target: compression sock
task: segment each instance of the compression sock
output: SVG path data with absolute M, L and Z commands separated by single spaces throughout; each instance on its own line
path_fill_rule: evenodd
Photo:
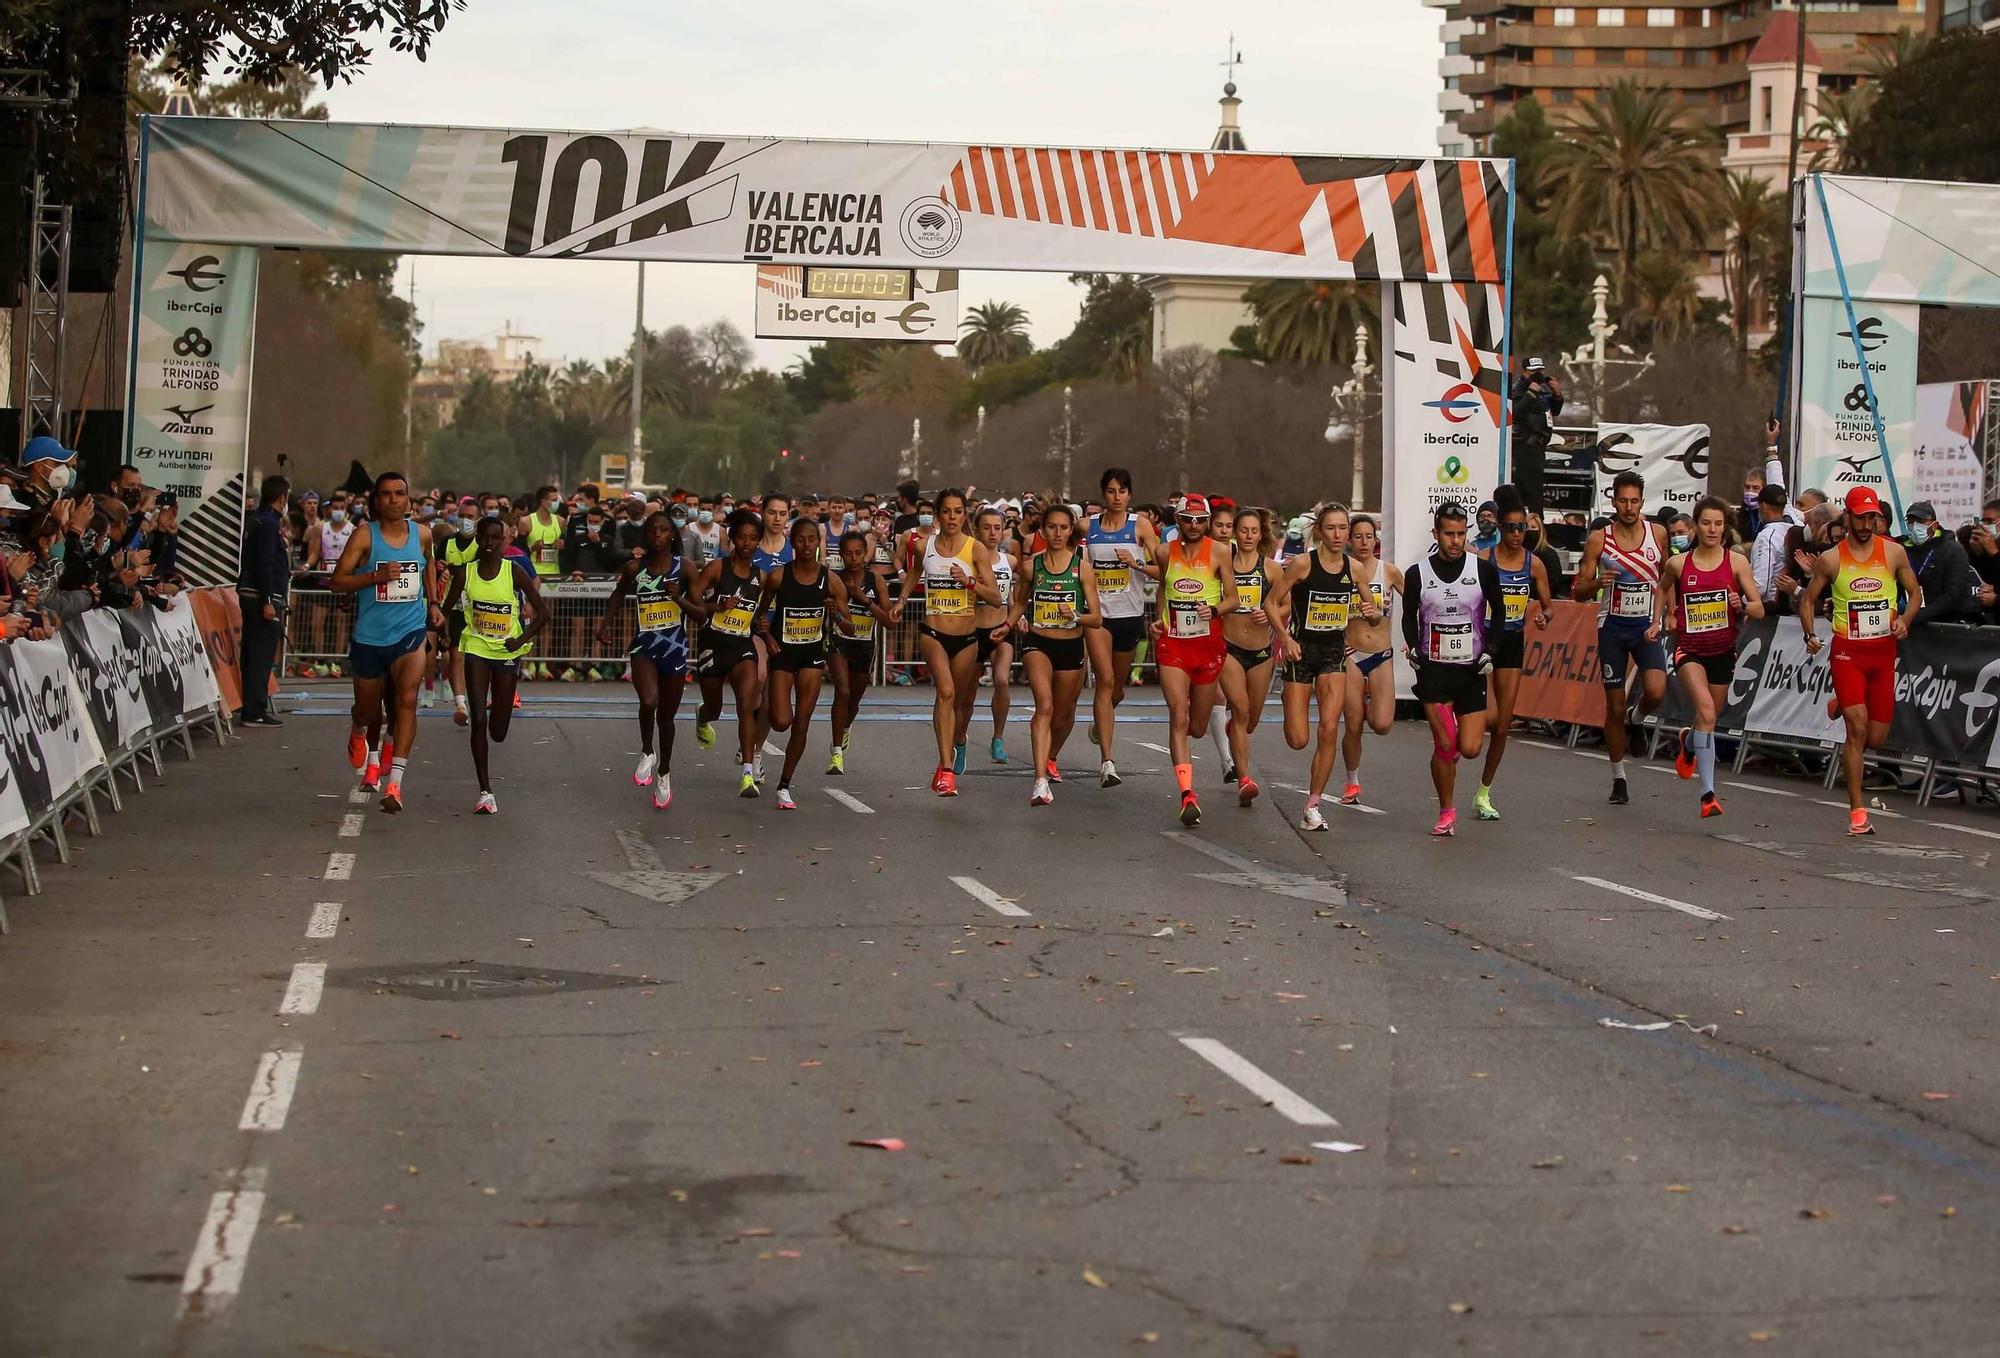
M 1191 791 L 1193 785 L 1192 768 L 1191 764 L 1175 764 L 1174 771 L 1180 791 L 1184 793 Z
M 1715 736 L 1713 732 L 1694 731 L 1689 734 L 1688 743 L 1694 752 L 1702 790 L 1706 794 L 1712 795 L 1715 790 L 1715 777 L 1716 757 Z

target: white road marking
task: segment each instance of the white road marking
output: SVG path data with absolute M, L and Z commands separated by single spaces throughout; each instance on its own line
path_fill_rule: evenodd
M 1234 869 L 1232 873 L 1203 873 L 1194 875 L 1203 880 L 1258 889 L 1323 904 L 1337 905 L 1346 903 L 1346 893 L 1338 883 L 1307 875 L 1277 871 L 1233 852 L 1180 831 L 1161 831 L 1163 836 L 1176 843 L 1214 859 Z
M 1881 808 L 1869 807 L 1870 816 L 1878 816 L 1890 819 L 1907 819 L 1906 814 Z M 1846 811 L 1850 809 L 1845 801 L 1838 801 L 1830 799 L 1816 799 L 1809 799 L 1819 805 L 1836 808 Z
M 1378 815 L 1386 814 L 1383 809 L 1370 806 L 1360 803 L 1344 803 L 1335 798 L 1329 798 L 1322 794 L 1321 807 L 1337 807 L 1343 810 Z M 1274 783 L 1277 788 L 1307 796 L 1311 795 L 1309 789 L 1301 786 L 1279 783 Z
M 1723 785 L 1744 790 L 1783 797 L 1794 798 L 1801 798 L 1803 794 L 1796 792 L 1739 781 L 1723 780 Z
M 1133 741 L 1138 746 L 1171 758 L 1171 749 L 1165 746 L 1145 741 Z M 1203 757 L 1200 754 L 1190 750 L 1190 760 L 1199 760 Z
M 323 876 L 323 880 L 336 881 L 350 880 L 356 860 L 356 854 L 343 852 L 334 852 L 329 855 Z
M 309 938 L 326 939 L 335 937 L 343 907 L 340 902 L 320 902 L 315 904 L 305 935 Z
M 280 1014 L 310 1015 L 316 1012 L 322 996 L 326 964 L 318 962 L 300 962 L 295 965 L 278 1010 Z
M 873 808 L 851 795 L 839 789 L 831 787 L 824 789 L 831 798 L 854 812 L 862 814 L 873 814 Z
M 365 819 L 361 813 L 352 812 L 344 815 L 338 831 L 338 837 L 345 838 L 360 837 Z
M 772 757 L 782 759 L 785 754 L 785 750 L 775 745 L 768 737 L 764 742 L 762 748 L 763 753 Z
M 1944 822 L 1933 822 L 1922 822 L 1934 828 L 1975 836 L 1993 839 L 2000 839 L 2000 833 L 1981 829 Z
M 348 799 L 350 804 L 365 805 L 372 797 L 369 791 L 357 785 L 349 792 Z
M 262 1170 L 254 1168 L 244 1173 L 245 1186 L 214 1193 L 183 1278 L 181 1306 L 182 1314 L 214 1315 L 239 1292 L 249 1252 L 265 1201 Z
M 261 1058 L 239 1122 L 239 1129 L 246 1131 L 277 1131 L 283 1129 L 297 1081 L 303 1053 L 299 1047 L 268 1051 Z
M 1670 908 L 1701 919 L 1713 921 L 1728 920 L 1732 917 L 1688 903 L 1597 877 L 1584 875 L 1574 875 L 1573 880 Z
M 622 829 L 615 832 L 630 867 L 626 873 L 591 870 L 584 874 L 602 883 L 659 904 L 676 905 L 723 879 L 725 874 L 717 872 L 666 870 L 658 853 L 647 840 L 643 832 L 633 829 Z
M 1015 917 L 1029 917 L 1030 912 L 1002 897 L 974 878 L 966 876 L 953 876 L 950 880 L 975 899 L 1003 915 Z
M 621 829 L 615 833 L 633 871 L 663 871 L 663 864 L 657 852 L 646 839 L 643 832 L 631 829 Z
M 1204 1059 L 1297 1125 L 1338 1127 L 1337 1120 L 1275 1079 L 1219 1041 L 1208 1037 L 1176 1035 L 1180 1043 Z

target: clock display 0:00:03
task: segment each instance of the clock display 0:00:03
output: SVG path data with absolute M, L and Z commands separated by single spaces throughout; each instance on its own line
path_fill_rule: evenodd
M 889 302 L 909 301 L 913 291 L 913 278 L 910 270 L 807 267 L 805 272 L 804 295 L 809 298 Z

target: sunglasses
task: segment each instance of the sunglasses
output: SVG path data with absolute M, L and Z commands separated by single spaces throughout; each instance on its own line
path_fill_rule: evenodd
M 1525 521 L 1503 521 L 1499 526 L 1501 531 L 1506 533 L 1517 532 L 1525 532 L 1528 526 Z

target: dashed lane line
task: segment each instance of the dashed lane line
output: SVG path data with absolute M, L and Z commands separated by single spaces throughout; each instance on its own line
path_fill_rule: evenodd
M 213 1194 L 182 1281 L 181 1311 L 185 1315 L 213 1316 L 239 1293 L 249 1253 L 265 1201 L 263 1169 L 254 1166 L 243 1173 L 239 1186 Z
M 1729 916 L 1692 904 L 1594 876 L 1582 875 L 1573 875 L 1572 879 L 1582 883 L 1652 903 L 1662 905 L 1697 918 L 1712 921 L 1730 920 Z
M 360 836 L 365 820 L 364 814 L 357 812 L 350 812 L 343 816 L 338 832 L 338 838 L 355 838 Z
M 371 799 L 371 793 L 366 789 L 358 785 L 351 789 L 348 798 L 350 804 L 359 805 L 364 805 Z
M 311 917 L 305 932 L 305 937 L 317 939 L 329 939 L 334 937 L 337 931 L 343 907 L 340 902 L 320 902 L 315 904 Z
M 345 881 L 351 878 L 356 859 L 356 854 L 345 852 L 331 852 L 323 876 L 324 881 Z
M 1200 1036 L 1175 1034 L 1179 1042 L 1297 1125 L 1335 1127 L 1339 1125 L 1336 1119 L 1274 1078 L 1218 1040 Z
M 1003 915 L 1013 917 L 1029 917 L 1031 913 L 995 892 L 976 879 L 968 876 L 953 876 L 950 880 L 974 899 Z
M 261 1058 L 239 1122 L 239 1131 L 275 1132 L 283 1128 L 296 1086 L 303 1055 L 302 1048 L 293 1047 L 268 1051 Z
M 310 1015 L 316 1012 L 321 1000 L 327 964 L 320 962 L 301 962 L 295 964 L 278 1010 L 280 1015 Z

